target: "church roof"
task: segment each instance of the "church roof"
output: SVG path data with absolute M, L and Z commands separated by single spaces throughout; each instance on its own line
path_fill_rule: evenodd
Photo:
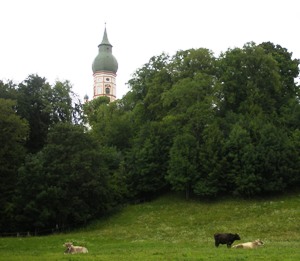
M 112 51 L 112 46 L 108 40 L 106 28 L 105 28 L 103 37 L 102 41 L 98 46 L 98 54 L 94 60 L 92 65 L 92 69 L 94 73 L 98 71 L 107 71 L 116 73 L 118 69 L 118 63 L 115 57 L 113 56 Z

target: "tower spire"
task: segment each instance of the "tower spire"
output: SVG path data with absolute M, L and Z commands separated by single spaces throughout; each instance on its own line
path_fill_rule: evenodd
M 116 98 L 116 75 L 118 68 L 118 63 L 116 59 L 112 53 L 112 46 L 109 41 L 107 36 L 106 23 L 105 24 L 105 28 L 102 41 L 98 46 L 98 54 L 94 60 L 92 67 L 94 79 L 94 91 L 93 98 L 101 96 L 106 96 L 110 98 L 110 101 L 114 101 Z
M 102 45 L 107 45 L 112 46 L 109 41 L 107 36 L 106 23 L 105 21 L 105 28 L 103 38 L 101 43 L 98 47 Z

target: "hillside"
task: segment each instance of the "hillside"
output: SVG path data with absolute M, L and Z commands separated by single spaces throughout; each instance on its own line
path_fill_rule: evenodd
M 300 260 L 299 246 L 300 242 L 300 193 L 295 193 L 291 195 L 261 200 L 246 200 L 226 199 L 213 202 L 187 201 L 176 195 L 169 195 L 161 197 L 151 202 L 128 206 L 109 217 L 98 221 L 83 229 L 67 234 L 55 235 L 44 237 L 18 238 L 0 238 L 0 260 L 273 260 Z M 235 243 L 251 241 L 259 238 L 265 243 L 264 247 L 254 250 L 228 249 L 223 244 L 217 249 L 214 245 L 213 235 L 216 232 L 227 232 L 238 233 L 242 240 Z M 64 255 L 62 244 L 67 241 L 72 241 L 76 244 L 84 245 L 89 249 L 89 253 L 85 255 Z

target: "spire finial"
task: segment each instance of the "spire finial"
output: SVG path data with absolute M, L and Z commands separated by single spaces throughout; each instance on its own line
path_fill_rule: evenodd
M 106 26 L 106 21 L 105 23 L 105 28 L 103 38 L 101 43 L 98 47 L 101 45 L 108 45 L 112 46 L 109 42 L 108 40 Z

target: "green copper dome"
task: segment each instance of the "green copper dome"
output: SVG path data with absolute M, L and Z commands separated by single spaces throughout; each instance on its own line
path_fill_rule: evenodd
M 105 29 L 103 37 L 101 44 L 97 47 L 99 48 L 99 52 L 94 61 L 92 65 L 93 74 L 94 73 L 98 71 L 108 71 L 116 73 L 118 69 L 118 63 L 116 59 L 112 54 L 112 46 L 109 42 L 107 36 L 106 27 Z

